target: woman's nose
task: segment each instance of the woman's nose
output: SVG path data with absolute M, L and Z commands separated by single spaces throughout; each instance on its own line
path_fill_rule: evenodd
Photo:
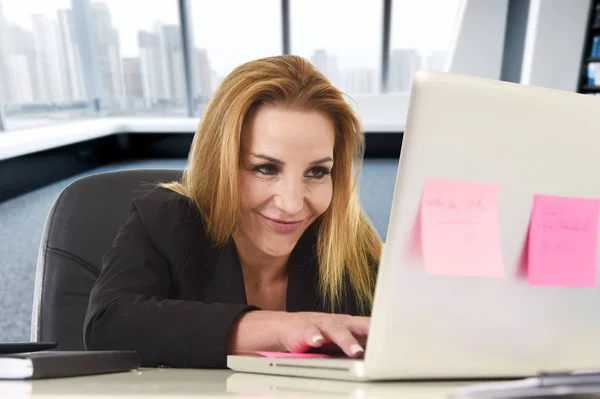
M 298 213 L 303 209 L 304 203 L 303 185 L 301 179 L 300 179 L 290 177 L 280 180 L 274 200 L 275 206 L 287 215 L 293 215 Z

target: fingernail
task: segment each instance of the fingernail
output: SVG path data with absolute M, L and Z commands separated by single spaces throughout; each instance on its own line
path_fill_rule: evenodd
M 312 343 L 318 343 L 320 341 L 324 340 L 323 336 L 320 335 L 316 335 L 312 337 Z
M 356 354 L 364 352 L 364 349 L 358 344 L 352 344 L 350 348 L 352 354 L 356 355 Z

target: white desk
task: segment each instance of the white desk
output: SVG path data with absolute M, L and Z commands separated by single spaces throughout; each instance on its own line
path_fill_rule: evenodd
M 83 397 L 87 399 L 98 398 L 120 399 L 125 398 L 153 398 L 160 397 L 177 399 L 191 397 L 214 398 L 229 397 L 244 398 L 273 397 L 296 398 L 396 398 L 425 399 L 445 399 L 463 383 L 358 383 L 236 373 L 224 370 L 149 369 L 143 369 L 136 371 L 103 375 L 30 381 L 0 381 L 0 398 L 76 398 Z

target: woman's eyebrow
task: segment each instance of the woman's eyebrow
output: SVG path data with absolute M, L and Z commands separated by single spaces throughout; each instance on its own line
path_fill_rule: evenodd
M 333 162 L 333 159 L 330 157 L 326 157 L 314 161 L 310 163 L 310 165 L 314 165 L 323 163 L 328 162 Z
M 259 158 L 264 159 L 276 164 L 282 165 L 285 163 L 284 162 L 278 159 L 269 156 L 264 154 L 256 153 L 251 153 L 253 156 Z M 310 162 L 310 165 L 315 165 L 327 162 L 333 162 L 333 158 L 329 157 L 326 157 Z
M 252 155 L 258 158 L 264 159 L 269 161 L 273 163 L 282 165 L 284 164 L 283 161 L 277 159 L 263 154 L 257 153 L 259 154 L 253 153 L 252 154 Z

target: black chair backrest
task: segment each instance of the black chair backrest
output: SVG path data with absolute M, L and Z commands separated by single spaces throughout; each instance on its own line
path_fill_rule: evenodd
M 156 183 L 179 180 L 182 170 L 151 170 L 129 170 L 96 174 L 78 180 L 69 185 L 59 196 L 50 210 L 44 228 L 39 251 L 36 272 L 31 331 L 31 341 L 56 341 L 60 350 L 83 350 L 83 324 L 90 292 L 101 270 L 102 257 L 113 243 L 119 229 L 127 219 L 133 198 L 142 195 L 155 187 Z

